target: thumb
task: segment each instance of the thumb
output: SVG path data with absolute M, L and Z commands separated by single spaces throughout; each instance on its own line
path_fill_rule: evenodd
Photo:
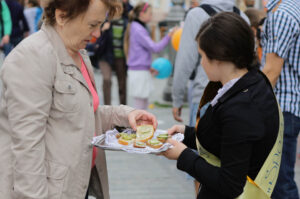
M 170 135 L 172 135 L 176 133 L 176 126 L 175 126 L 171 127 L 171 128 L 167 130 L 167 133 Z
M 136 126 L 137 126 L 135 118 L 131 116 L 129 116 L 128 121 L 129 119 L 129 123 L 131 127 L 135 132 L 136 130 Z

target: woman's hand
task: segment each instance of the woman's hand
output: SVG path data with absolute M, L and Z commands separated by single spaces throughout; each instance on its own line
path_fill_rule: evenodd
M 157 121 L 156 117 L 152 114 L 146 111 L 142 110 L 134 110 L 128 114 L 128 117 L 129 123 L 132 128 L 132 129 L 136 131 L 136 127 L 139 125 L 145 124 L 149 124 L 153 125 L 154 129 L 158 128 L 157 127 Z
M 167 130 L 169 135 L 173 135 L 177 133 L 181 133 L 184 134 L 185 130 L 185 125 L 174 125 L 174 126 Z
M 173 160 L 177 160 L 180 155 L 180 154 L 188 147 L 182 143 L 172 139 L 168 139 L 167 142 L 168 143 L 172 144 L 173 146 L 174 147 L 170 148 L 166 151 L 161 153 L 161 155 L 162 155 L 169 159 Z

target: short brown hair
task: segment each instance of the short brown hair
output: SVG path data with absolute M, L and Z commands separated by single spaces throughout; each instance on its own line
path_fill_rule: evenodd
M 42 0 L 42 5 L 44 8 L 44 17 L 45 23 L 52 25 L 56 24 L 55 14 L 55 10 L 58 9 L 65 11 L 67 13 L 66 16 L 69 20 L 73 19 L 87 11 L 89 5 L 92 0 Z M 108 9 L 109 18 L 113 18 L 115 15 L 119 15 L 121 13 L 122 9 L 122 5 L 120 1 L 118 0 L 101 0 L 106 6 Z

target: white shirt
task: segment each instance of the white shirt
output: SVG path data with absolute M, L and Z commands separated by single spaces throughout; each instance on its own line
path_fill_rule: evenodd
M 211 101 L 211 105 L 213 106 L 217 104 L 219 98 L 220 98 L 235 84 L 241 77 L 237 78 L 231 80 L 224 85 L 223 86 L 223 87 L 219 89 L 217 94 L 213 100 Z

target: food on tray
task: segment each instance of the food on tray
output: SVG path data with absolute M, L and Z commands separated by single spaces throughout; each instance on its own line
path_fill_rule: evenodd
M 151 125 L 142 125 L 137 127 L 136 135 L 136 139 L 141 142 L 145 142 L 153 137 L 154 133 L 154 127 Z
M 160 148 L 163 144 L 163 143 L 156 139 L 152 139 L 147 141 L 147 145 L 152 148 L 156 149 Z
M 135 134 L 120 133 L 120 137 L 118 139 L 118 143 L 122 145 L 127 145 L 131 144 L 136 136 L 135 135 Z
M 170 139 L 170 135 L 167 133 L 163 133 L 165 134 L 161 134 L 157 136 L 157 140 L 159 140 L 161 142 L 165 143 L 166 142 L 169 137 Z
M 136 148 L 146 148 L 146 143 L 134 140 L 136 141 L 133 142 L 133 146 Z
M 134 140 L 136 138 L 136 134 L 128 134 L 123 132 L 121 133 L 117 133 L 116 136 L 117 140 L 118 139 L 123 136 L 128 136 L 128 135 L 132 137 Z

